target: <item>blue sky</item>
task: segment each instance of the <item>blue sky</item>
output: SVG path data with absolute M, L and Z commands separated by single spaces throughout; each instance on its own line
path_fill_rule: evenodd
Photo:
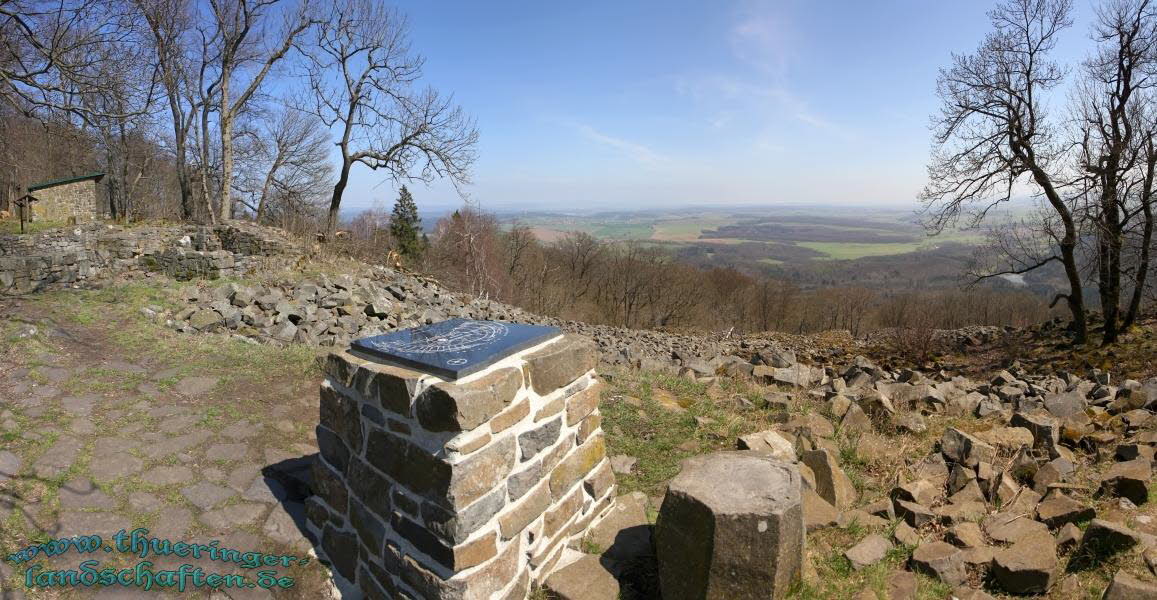
M 477 121 L 481 138 L 470 196 L 486 209 L 623 209 L 681 205 L 806 203 L 910 206 L 923 183 L 930 142 L 927 119 L 938 106 L 934 91 L 937 69 L 948 64 L 952 52 L 972 51 L 989 28 L 986 13 L 992 3 L 980 1 L 732 2 L 670 0 L 662 2 L 403 2 L 398 6 L 410 18 L 413 47 L 426 58 L 425 81 L 454 97 Z M 355 169 L 345 208 L 356 211 L 377 202 L 392 206 L 395 184 L 366 169 Z M 1076 26 L 1069 30 L 1057 55 L 1063 60 L 1077 60 L 1086 50 L 1088 4 L 1078 0 Z M 443 208 L 461 203 L 449 185 L 411 186 L 421 208 Z

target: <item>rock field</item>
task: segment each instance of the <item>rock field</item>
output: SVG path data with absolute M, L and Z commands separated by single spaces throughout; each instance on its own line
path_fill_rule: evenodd
M 448 291 L 432 281 L 381 267 L 371 268 L 372 277 L 346 275 L 324 276 L 292 283 L 245 285 L 234 283 L 218 285 L 208 282 L 187 285 L 180 293 L 189 306 L 175 313 L 161 315 L 168 325 L 182 332 L 226 332 L 262 343 L 301 343 L 324 346 L 345 346 L 353 339 L 456 317 L 551 325 L 592 338 L 600 345 L 607 362 L 640 364 L 643 360 L 649 368 L 669 368 L 680 358 L 704 371 L 712 371 L 720 356 L 737 349 L 740 342 L 589 324 L 539 316 L 496 301 L 470 298 Z
M 610 384 L 603 403 L 628 402 L 613 387 L 623 372 L 661 373 L 669 381 L 690 381 L 738 422 L 760 424 L 717 440 L 722 444 L 794 464 L 802 481 L 799 498 L 807 539 L 799 548 L 804 589 L 831 590 L 818 574 L 850 578 L 887 565 L 886 582 L 845 595 L 859 599 L 927 597 L 927 580 L 958 598 L 980 599 L 1008 594 L 1082 598 L 1103 590 L 1104 598 L 1157 598 L 1157 503 L 1150 501 L 1157 442 L 1157 356 L 1131 357 L 1143 367 L 1137 379 L 1120 378 L 1111 368 L 1047 368 L 1010 361 L 1004 367 L 966 376 L 940 362 L 909 369 L 873 352 L 878 340 L 843 335 L 730 337 L 633 330 L 541 317 L 502 303 L 453 293 L 426 278 L 375 265 L 349 274 L 238 274 L 239 280 L 173 283 L 176 305 L 144 301 L 128 316 L 173 339 L 173 348 L 204 347 L 226 337 L 247 352 L 346 347 L 352 339 L 456 317 L 553 325 L 594 339 L 602 353 L 599 375 Z M 62 335 L 43 342 L 48 349 L 0 373 L 10 401 L 0 406 L 8 447 L 0 448 L 0 469 L 29 481 L 1 489 L 42 492 L 40 480 L 59 479 L 59 499 L 23 505 L 31 523 L 49 514 L 57 531 L 121 526 L 143 510 L 168 534 L 225 533 L 241 524 L 256 532 L 243 542 L 269 541 L 304 549 L 311 543 L 297 525 L 310 482 L 300 476 L 317 442 L 301 432 L 290 414 L 316 405 L 315 381 L 294 381 L 292 402 L 263 422 L 265 405 L 253 404 L 232 426 L 216 419 L 240 393 L 261 393 L 263 381 L 232 382 L 225 365 L 208 376 L 186 365 L 176 350 L 169 359 L 105 356 L 91 349 L 106 343 L 116 326 L 87 318 L 71 325 L 87 343 Z M 588 546 L 573 548 L 545 585 L 557 597 L 576 600 L 608 599 L 632 588 L 632 578 L 663 578 L 662 565 L 641 576 L 638 561 L 656 560 L 648 514 L 662 511 L 664 498 L 636 492 L 618 497 L 619 512 L 592 531 Z M 975 348 L 996 343 L 1008 332 L 1002 327 L 976 327 L 941 333 L 954 347 Z M 124 390 L 76 393 L 85 381 L 125 369 Z M 842 536 L 836 569 L 811 553 L 835 531 Z M 611 455 L 610 468 L 623 476 L 644 467 L 642 456 Z M 692 485 L 705 508 L 732 505 L 733 499 L 709 499 L 713 486 Z M 713 394 L 731 381 L 743 381 L 755 394 Z M 669 391 L 655 405 L 674 414 L 687 412 Z M 726 587 L 733 594 L 767 585 L 755 576 Z M 45 332 L 24 326 L 16 335 L 40 339 Z M 157 386 L 179 374 L 172 395 Z M 124 278 L 154 277 L 157 272 L 136 270 Z M 103 427 L 117 427 L 116 440 L 102 434 Z M 642 414 L 645 406 L 635 399 L 628 410 Z M 205 413 L 206 397 L 221 405 Z M 613 433 L 620 424 L 610 421 L 602 426 Z M 1059 330 L 1054 322 L 1037 330 Z

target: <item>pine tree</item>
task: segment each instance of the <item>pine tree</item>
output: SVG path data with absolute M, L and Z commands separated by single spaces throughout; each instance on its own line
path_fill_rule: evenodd
M 393 209 L 390 226 L 390 232 L 394 242 L 396 251 L 404 257 L 411 260 L 419 258 L 424 248 L 421 233 L 421 224 L 416 205 L 410 193 L 406 187 L 402 185 L 399 197 L 396 202 Z

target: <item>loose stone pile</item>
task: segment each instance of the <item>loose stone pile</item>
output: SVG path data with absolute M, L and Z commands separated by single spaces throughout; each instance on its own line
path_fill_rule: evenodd
M 454 382 L 340 352 L 329 355 L 321 396 L 321 424 L 316 428 L 321 457 L 314 463 L 314 496 L 307 505 L 309 523 L 334 571 L 370 598 L 524 598 L 532 582 L 540 583 L 549 575 L 570 541 L 583 533 L 612 503 L 616 486 L 605 453 L 598 406 L 600 386 L 593 371 L 598 359 L 594 344 L 575 336 L 561 336 L 502 360 L 480 372 Z
M 172 314 L 162 315 L 170 327 L 182 332 L 227 332 L 253 342 L 279 344 L 292 343 L 344 347 L 353 339 L 455 318 L 463 318 L 550 325 L 590 338 L 598 344 L 607 363 L 630 364 L 650 369 L 678 372 L 684 365 L 702 374 L 712 373 L 725 361 L 720 355 L 734 348 L 706 337 L 684 336 L 652 331 L 614 328 L 539 316 L 495 301 L 469 298 L 446 290 L 434 282 L 382 267 L 373 267 L 367 276 L 323 275 L 304 281 L 251 285 L 187 286 L 180 293 L 189 306 Z
M 915 547 L 909 567 L 956 587 L 975 587 L 986 581 L 996 589 L 1015 594 L 1045 593 L 1060 580 L 1060 557 L 1070 552 L 1069 570 L 1078 570 L 1130 547 L 1145 548 L 1151 568 L 1157 569 L 1157 537 L 1125 525 L 1125 519 L 1147 500 L 1157 439 L 1152 412 L 1157 404 L 1157 378 L 1113 384 L 1107 374 L 1031 376 L 1014 369 L 999 372 L 985 384 L 960 377 L 937 380 L 915 371 L 890 372 L 859 356 L 846 370 L 753 366 L 752 376 L 781 384 L 791 380 L 825 404 L 826 410 L 788 418 L 774 429 L 740 437 L 736 447 L 797 461 L 803 482 L 803 510 L 807 531 L 850 524 L 886 525 L 889 520 L 902 519 L 891 540 L 873 533 L 848 551 L 846 556 L 856 570 L 884 559 L 894 542 Z M 940 438 L 937 451 L 909 465 L 887 497 L 863 504 L 838 459 L 836 432 L 853 441 L 857 455 L 866 460 L 894 460 L 885 434 L 924 432 L 927 417 L 981 417 L 966 429 L 949 426 Z M 1113 586 L 1155 595 L 1157 587 L 1131 578 Z M 1090 494 L 1113 501 L 1113 514 L 1102 516 L 1086 498 Z M 1075 525 L 1092 521 L 1084 533 Z M 1089 473 L 1107 460 L 1099 475 Z

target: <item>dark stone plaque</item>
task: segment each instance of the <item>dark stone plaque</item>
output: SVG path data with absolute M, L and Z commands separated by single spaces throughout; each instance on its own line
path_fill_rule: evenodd
M 502 359 L 559 335 L 561 331 L 554 327 L 472 320 L 457 318 L 433 324 L 355 340 L 351 344 L 352 348 L 375 357 L 453 380 L 475 373 Z

